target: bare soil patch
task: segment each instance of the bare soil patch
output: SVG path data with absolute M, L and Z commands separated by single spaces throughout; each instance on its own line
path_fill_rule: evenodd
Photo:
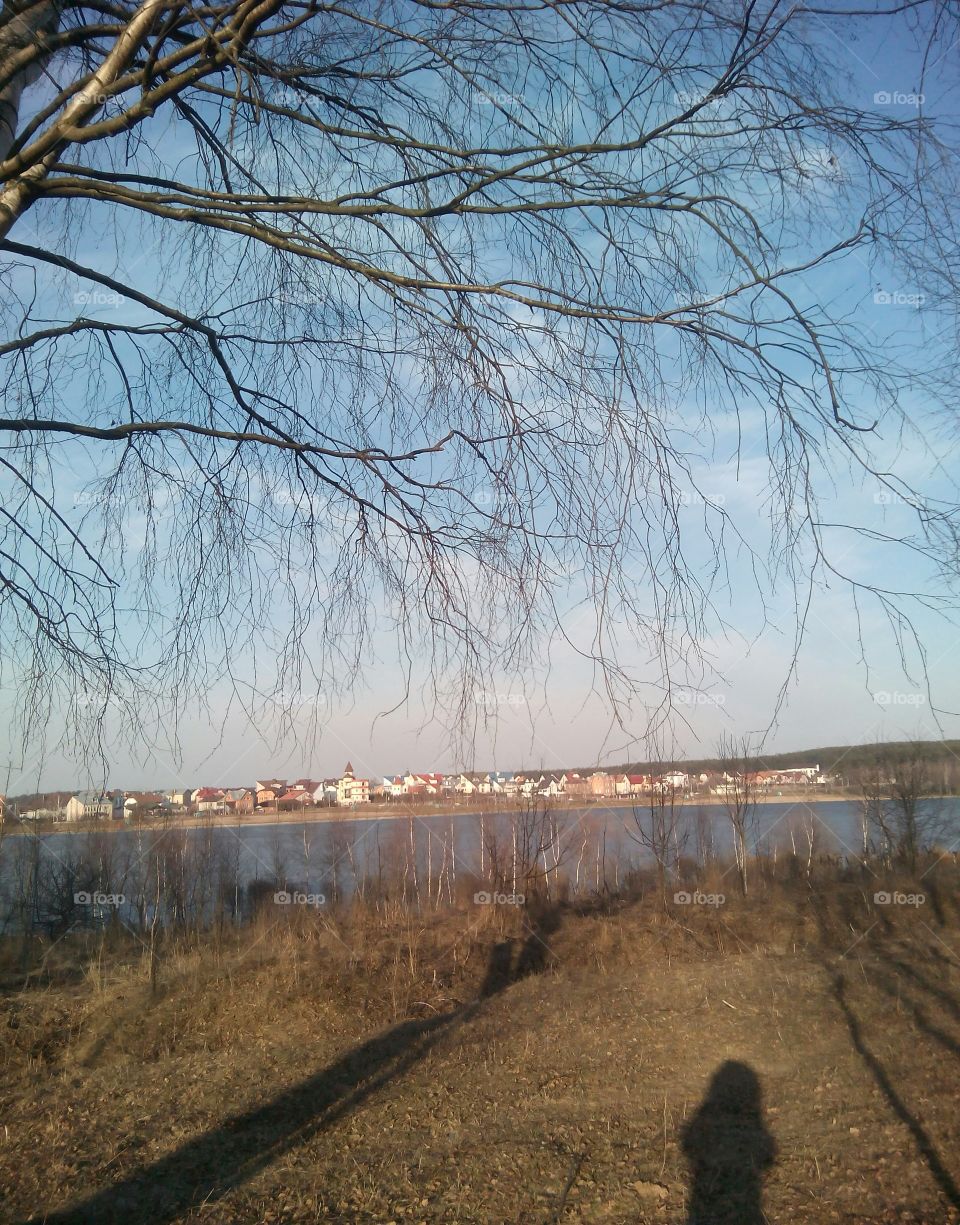
M 730 903 L 725 912 L 661 916 L 647 902 L 530 916 L 449 916 L 382 930 L 354 924 L 249 937 L 244 948 L 201 949 L 165 966 L 161 995 L 151 998 L 137 961 L 103 956 L 78 978 L 62 968 L 24 986 L 10 968 L 0 1004 L 5 1049 L 0 1108 L 0 1220 L 7 1222 L 591 1222 L 804 1222 L 945 1223 L 960 1221 L 960 946 L 955 895 L 921 911 L 892 907 L 878 918 L 862 888 Z

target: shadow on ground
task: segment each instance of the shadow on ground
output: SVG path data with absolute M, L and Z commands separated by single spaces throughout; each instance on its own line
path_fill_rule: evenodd
M 215 1202 L 256 1175 L 292 1149 L 339 1122 L 355 1108 L 420 1062 L 443 1037 L 475 1018 L 491 998 L 522 977 L 543 971 L 551 961 L 548 939 L 561 922 L 554 908 L 527 914 L 525 939 L 497 943 L 491 951 L 478 998 L 445 1014 L 423 1020 L 404 1021 L 355 1048 L 330 1065 L 257 1108 L 228 1118 L 218 1127 L 186 1143 L 154 1163 L 131 1172 L 126 1178 L 65 1209 L 38 1213 L 28 1220 L 34 1225 L 87 1225 L 91 1222 L 140 1222 L 163 1225 L 197 1205 Z
M 924 991 L 945 1018 L 960 1018 L 960 1003 L 947 989 L 933 981 L 913 964 L 920 952 L 924 962 L 956 964 L 951 951 L 928 925 L 923 925 L 934 939 L 914 948 L 904 940 L 902 927 L 882 907 L 871 912 L 865 904 L 862 912 L 844 911 L 845 926 L 856 938 L 842 937 L 847 946 L 836 958 L 838 934 L 829 928 L 826 905 L 815 910 L 821 941 L 821 964 L 829 977 L 832 994 L 846 1025 L 852 1046 L 895 1116 L 905 1125 L 913 1138 L 918 1153 L 948 1203 L 960 1210 L 960 1187 L 947 1166 L 927 1127 L 910 1107 L 906 1097 L 894 1078 L 893 1070 L 880 1059 L 868 1040 L 865 1021 L 855 1008 L 843 966 L 846 955 L 855 948 L 876 955 L 866 980 L 894 1003 L 898 1011 L 906 1011 L 918 1031 L 924 1033 L 953 1055 L 960 1053 L 956 1040 L 932 1021 L 921 997 Z M 939 924 L 944 914 L 941 902 L 935 909 L 935 921 Z M 913 940 L 921 939 L 918 929 L 911 932 Z M 917 998 L 910 991 L 904 992 L 904 983 L 913 988 Z
M 683 1132 L 681 1146 L 690 1166 L 691 1183 L 687 1225 L 765 1225 L 766 1219 L 762 1209 L 762 1180 L 775 1159 L 776 1145 L 764 1121 L 760 1083 L 752 1067 L 739 1061 L 726 1061 L 715 1073 L 703 1102 Z
M 841 973 L 835 972 L 832 983 L 834 996 L 846 1022 L 854 1048 L 869 1071 L 894 1114 L 904 1123 L 912 1135 L 918 1151 L 946 1199 L 956 1208 L 960 1208 L 960 1189 L 944 1163 L 929 1133 L 917 1115 L 910 1109 L 888 1070 L 867 1043 L 862 1024 L 849 999 L 846 980 Z

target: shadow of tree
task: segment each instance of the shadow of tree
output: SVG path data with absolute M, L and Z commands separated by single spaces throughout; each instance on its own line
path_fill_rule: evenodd
M 822 953 L 820 961 L 831 982 L 832 991 L 848 1029 L 852 1045 L 871 1074 L 895 1115 L 904 1123 L 913 1137 L 922 1158 L 947 1200 L 956 1208 L 960 1208 L 960 1189 L 943 1162 L 932 1139 L 920 1121 L 909 1108 L 880 1059 L 871 1051 L 866 1041 L 862 1023 L 850 1001 L 845 978 L 831 957 L 837 949 L 835 933 L 830 932 L 825 905 L 815 912 L 819 928 Z M 934 997 L 946 1012 L 956 1014 L 957 1002 L 950 993 L 927 978 L 904 958 L 903 950 L 897 947 L 900 932 L 882 907 L 874 919 L 840 955 L 839 962 L 853 948 L 863 945 L 878 957 L 887 969 L 901 974 Z M 956 1054 L 956 1043 L 951 1037 L 928 1020 L 921 1006 L 909 1000 L 917 1027 Z M 895 984 L 881 971 L 878 976 L 880 989 L 899 999 L 899 994 Z M 929 943 L 920 950 L 925 958 L 953 963 Z M 878 937 L 874 929 L 879 926 L 883 934 Z M 857 931 L 851 922 L 850 931 Z
M 956 1027 L 960 1019 L 960 1003 L 955 995 L 923 973 L 906 959 L 911 955 L 908 949 L 900 956 L 895 955 L 899 950 L 880 949 L 889 973 L 874 968 L 870 981 L 886 994 L 899 1010 L 905 1010 L 917 1028 L 960 1060 L 960 1041 L 938 1022 Z
M 899 1094 L 882 1063 L 870 1050 L 865 1041 L 861 1024 L 847 998 L 846 981 L 841 973 L 833 973 L 833 992 L 847 1024 L 853 1046 L 873 1076 L 875 1081 L 895 1114 L 908 1128 L 926 1165 L 945 1196 L 954 1207 L 960 1208 L 960 1189 L 945 1166 L 930 1136 Z
M 91 1221 L 164 1225 L 200 1203 L 213 1203 L 255 1176 L 287 1152 L 333 1126 L 378 1091 L 419 1063 L 444 1036 L 476 1018 L 488 1000 L 524 975 L 540 971 L 547 963 L 545 936 L 559 926 L 559 916 L 552 912 L 530 918 L 527 937 L 514 964 L 514 941 L 503 941 L 492 947 L 478 998 L 438 1017 L 401 1022 L 350 1051 L 324 1069 L 258 1107 L 230 1117 L 218 1127 L 192 1139 L 150 1165 L 138 1169 L 73 1206 L 30 1217 L 30 1225 L 88 1225 Z M 532 943 L 543 947 L 543 954 L 523 956 Z
M 762 1179 L 775 1158 L 775 1143 L 764 1122 L 760 1083 L 751 1066 L 737 1061 L 726 1061 L 715 1073 L 702 1103 L 682 1134 L 682 1148 L 690 1165 L 691 1183 L 687 1225 L 765 1225 L 766 1219 L 762 1209 Z

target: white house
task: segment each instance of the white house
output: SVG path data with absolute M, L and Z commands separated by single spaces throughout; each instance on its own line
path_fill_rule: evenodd
M 443 789 L 444 775 L 436 773 L 420 773 L 416 774 L 408 773 L 403 779 L 405 794 L 432 795 L 439 795 Z
M 89 790 L 77 793 L 68 800 L 64 810 L 64 819 L 69 820 L 75 820 L 93 818 L 110 818 L 113 812 L 114 802 L 109 793 Z
M 212 813 L 225 811 L 224 790 L 219 788 L 202 787 L 195 791 L 192 798 L 195 807 L 198 813 Z
M 642 774 L 633 775 L 625 774 L 616 776 L 615 787 L 615 794 L 620 797 L 641 795 L 651 790 L 651 782 L 650 777 Z
M 352 765 L 349 761 L 345 768 L 343 776 L 337 782 L 337 804 L 351 806 L 360 803 L 370 803 L 369 779 L 359 779 L 355 777 Z
M 794 781 L 802 783 L 817 781 L 820 777 L 820 769 L 819 764 L 810 766 L 796 767 L 779 769 L 778 774 L 786 781 Z
M 482 794 L 499 795 L 513 794 L 515 790 L 513 776 L 500 771 L 494 771 L 484 775 L 479 784 L 479 789 Z
M 328 778 L 317 784 L 313 793 L 313 800 L 316 805 L 331 805 L 336 804 L 338 792 L 338 780 Z

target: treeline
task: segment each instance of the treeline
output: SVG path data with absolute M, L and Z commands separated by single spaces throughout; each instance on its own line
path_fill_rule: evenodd
M 918 758 L 931 766 L 939 767 L 938 774 L 947 782 L 947 789 L 952 793 L 960 789 L 960 740 L 904 740 L 855 745 L 830 746 L 778 753 L 749 754 L 744 758 L 750 770 L 776 770 L 818 764 L 824 774 L 838 776 L 841 780 L 854 782 L 862 771 L 874 769 L 886 762 L 900 763 Z M 718 756 L 699 759 L 641 760 L 620 765 L 602 767 L 608 773 L 657 773 L 673 767 L 694 774 L 723 772 L 727 765 Z M 597 767 L 577 767 L 589 772 Z

